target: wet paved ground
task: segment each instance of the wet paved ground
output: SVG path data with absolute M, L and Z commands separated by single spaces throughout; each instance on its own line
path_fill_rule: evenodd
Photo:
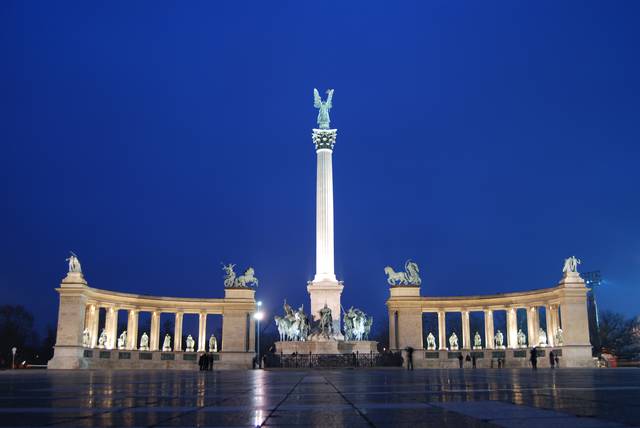
M 211 372 L 123 371 L 111 372 L 89 371 L 61 372 L 31 371 L 0 372 L 0 426 L 270 426 L 275 425 L 332 426 L 453 426 L 476 427 L 493 426 L 516 427 L 611 427 L 640 424 L 640 369 L 528 370 L 420 370 L 409 372 L 396 369 L 375 370 L 257 371 Z

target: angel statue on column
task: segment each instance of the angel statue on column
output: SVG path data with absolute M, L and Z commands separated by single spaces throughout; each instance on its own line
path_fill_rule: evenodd
M 314 107 L 319 109 L 317 120 L 317 123 L 320 129 L 330 129 L 330 122 L 329 111 L 332 107 L 332 98 L 334 90 L 332 89 L 327 90 L 327 100 L 323 102 L 317 89 L 314 87 Z

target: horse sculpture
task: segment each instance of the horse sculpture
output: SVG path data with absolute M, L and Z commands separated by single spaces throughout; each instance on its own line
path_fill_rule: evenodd
M 389 284 L 393 286 L 402 285 L 421 285 L 421 279 L 419 275 L 419 268 L 417 264 L 411 260 L 407 260 L 405 264 L 405 272 L 395 272 L 391 266 L 387 266 L 383 269 L 388 278 L 387 280 Z
M 254 269 L 250 266 L 244 273 L 244 274 L 236 278 L 236 287 L 246 287 L 251 284 L 257 287 L 258 285 L 258 279 L 254 275 Z

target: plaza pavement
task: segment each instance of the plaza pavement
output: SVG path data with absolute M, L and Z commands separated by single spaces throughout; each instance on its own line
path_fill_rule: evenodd
M 410 372 L 399 369 L 346 369 L 342 370 L 270 370 L 202 372 L 156 371 L 9 371 L 0 373 L 0 426 L 262 426 L 376 426 L 546 427 L 614 427 L 640 424 L 640 369 L 541 369 L 535 372 L 529 369 L 500 369 L 418 370 Z

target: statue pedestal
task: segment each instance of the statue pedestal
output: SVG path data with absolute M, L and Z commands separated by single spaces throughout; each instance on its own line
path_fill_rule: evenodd
M 317 282 L 310 282 L 307 287 L 310 297 L 311 304 L 310 313 L 315 323 L 319 322 L 319 312 L 326 305 L 331 309 L 331 313 L 333 320 L 333 329 L 336 339 L 340 340 L 343 339 L 340 326 L 340 322 L 342 314 L 340 300 L 342 291 L 344 287 L 340 282 L 325 280 Z
M 344 341 L 332 340 L 315 340 L 302 342 L 300 341 L 281 341 L 275 342 L 276 353 L 289 355 L 294 353 L 303 354 L 334 354 L 369 353 L 377 353 L 377 342 L 373 341 Z

